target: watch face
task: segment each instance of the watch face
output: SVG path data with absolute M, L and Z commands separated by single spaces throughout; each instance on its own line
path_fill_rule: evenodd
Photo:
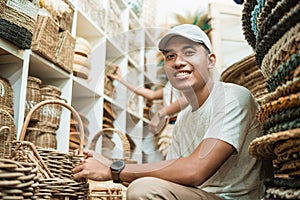
M 114 161 L 111 165 L 111 168 L 114 170 L 122 170 L 124 167 L 125 166 L 124 161 L 120 160 L 116 160 L 118 161 Z

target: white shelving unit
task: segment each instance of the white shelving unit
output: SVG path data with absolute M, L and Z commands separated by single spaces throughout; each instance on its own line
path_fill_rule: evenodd
M 27 76 L 34 76 L 42 80 L 42 84 L 50 84 L 60 88 L 62 92 L 61 97 L 89 120 L 89 143 L 94 135 L 102 129 L 103 107 L 104 101 L 110 102 L 114 111 L 118 115 L 114 123 L 115 128 L 130 135 L 136 145 L 135 151 L 132 154 L 132 159 L 139 163 L 143 162 L 142 144 L 144 136 L 149 134 L 146 127 L 150 120 L 143 117 L 144 98 L 137 97 L 120 84 L 115 83 L 116 93 L 116 97 L 113 99 L 104 94 L 104 84 L 105 68 L 110 64 L 118 64 L 125 78 L 134 84 L 138 87 L 144 87 L 145 82 L 154 81 L 156 74 L 155 69 L 147 70 L 147 66 L 145 56 L 149 55 L 149 51 L 155 51 L 156 44 L 151 39 L 152 37 L 143 28 L 135 14 L 129 9 L 125 1 L 119 0 L 107 1 L 109 5 L 105 8 L 107 13 L 113 12 L 112 7 L 120 12 L 118 16 L 119 21 L 110 21 L 111 15 L 106 15 L 105 20 L 100 23 L 90 18 L 89 14 L 83 11 L 81 0 L 73 0 L 74 11 L 72 33 L 74 37 L 82 37 L 89 41 L 92 46 L 92 52 L 90 56 L 91 65 L 90 76 L 87 80 L 76 77 L 38 55 L 29 50 L 22 50 L 16 47 L 1 38 L 0 41 L 0 74 L 9 80 L 13 88 L 14 94 L 14 118 L 17 129 L 17 137 L 19 137 L 20 131 L 23 124 L 26 93 Z M 70 125 L 70 113 L 67 109 L 63 109 L 60 125 L 57 133 L 58 151 L 68 152 Z M 116 158 L 120 156 L 120 141 L 116 138 L 117 148 L 113 154 Z M 110 31 L 109 27 L 114 25 L 118 27 L 118 33 Z

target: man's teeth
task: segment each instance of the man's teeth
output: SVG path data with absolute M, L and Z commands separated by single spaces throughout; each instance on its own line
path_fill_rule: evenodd
M 177 76 L 184 76 L 190 74 L 187 72 L 181 72 L 177 73 Z

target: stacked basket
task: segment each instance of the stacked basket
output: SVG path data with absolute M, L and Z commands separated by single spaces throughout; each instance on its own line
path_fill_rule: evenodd
M 57 147 L 56 132 L 59 127 L 61 114 L 61 107 L 58 105 L 46 105 L 37 111 L 39 112 L 34 112 L 31 117 L 29 126 L 27 129 L 27 133 L 25 139 L 26 140 L 31 142 L 35 145 L 39 147 L 54 149 Z M 60 100 L 61 93 L 60 89 L 52 85 L 41 85 L 42 81 L 36 77 L 29 76 L 27 80 L 27 86 L 25 108 L 25 117 L 33 107 L 40 102 L 46 100 Z
M 256 62 L 266 80 L 267 78 L 266 86 L 269 93 L 261 100 L 261 106 L 257 114 L 258 119 L 262 126 L 264 136 L 255 139 L 249 146 L 249 153 L 253 156 L 260 158 L 271 159 L 273 164 L 273 177 L 265 181 L 266 189 L 265 199 L 300 199 L 300 147 L 299 143 L 300 139 L 300 119 L 299 121 L 300 94 L 299 90 L 300 86 L 300 33 L 300 2 L 292 0 L 246 0 L 244 3 L 244 8 L 242 16 L 242 21 L 245 38 L 253 48 L 256 54 Z
M 35 0 L 36 1 L 22 0 L 0 0 L 0 36 L 18 47 L 24 49 L 30 48 L 32 40 L 35 24 L 36 26 L 37 15 L 39 7 L 39 1 Z
M 56 64 L 61 68 L 67 72 L 71 74 L 73 67 L 73 60 L 75 44 L 75 38 L 71 35 L 72 23 L 74 11 L 72 4 L 68 1 L 64 1 L 60 0 L 56 1 L 45 0 L 45 9 L 49 13 L 38 14 L 37 20 L 32 39 L 31 50 L 52 62 Z M 54 9 L 60 9 L 60 7 L 56 5 L 52 5 L 56 3 L 60 4 L 62 3 L 67 6 L 67 10 L 61 9 L 64 11 L 58 15 L 55 13 L 62 12 Z
M 85 39 L 81 37 L 77 37 L 76 39 L 74 59 L 73 66 L 73 74 L 78 77 L 85 79 L 88 79 L 89 77 L 91 65 L 90 60 L 91 46 L 89 42 Z
M 256 55 L 252 54 L 244 58 L 228 67 L 225 71 L 222 72 L 221 77 L 222 81 L 227 82 L 233 83 L 244 86 L 245 87 L 249 89 L 250 91 L 254 96 L 258 102 L 259 103 L 268 92 L 266 86 L 266 78 L 262 75 L 261 71 L 257 65 L 255 60 L 255 56 Z

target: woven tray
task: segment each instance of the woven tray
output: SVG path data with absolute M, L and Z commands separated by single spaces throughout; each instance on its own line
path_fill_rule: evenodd
M 263 37 L 263 36 L 267 34 L 267 33 L 270 29 L 272 27 L 277 23 L 279 22 L 281 18 L 283 18 L 285 14 L 289 12 L 289 10 L 295 6 L 298 2 L 293 0 L 280 0 L 282 1 L 278 1 L 273 9 L 272 9 L 270 14 L 263 20 L 261 24 L 260 30 L 258 33 L 257 39 L 258 43 Z
M 260 30 L 261 24 L 265 18 L 267 18 L 270 14 L 272 10 L 277 4 L 277 1 L 279 0 L 265 0 L 264 6 L 262 7 L 261 12 L 258 16 L 257 19 L 257 29 Z M 286 0 L 282 0 L 284 1 Z
M 275 91 L 277 87 L 284 84 L 288 81 L 293 79 L 295 77 L 294 72 L 295 70 L 300 69 L 300 49 L 297 53 L 290 56 L 287 61 L 279 65 L 279 66 L 275 71 L 273 75 L 268 79 L 266 86 L 269 92 L 270 91 Z
M 296 6 L 289 11 L 278 23 L 270 28 L 270 32 L 269 30 L 266 35 L 265 34 L 261 40 L 262 41 L 256 41 L 257 43 L 255 51 L 256 51 L 256 59 L 258 66 L 261 66 L 262 61 L 264 57 L 272 46 L 273 45 L 291 28 L 295 26 L 299 21 L 300 9 L 300 4 L 296 4 L 298 5 Z
M 287 140 L 287 139 L 298 138 L 300 139 L 300 128 L 299 128 L 294 129 L 285 131 L 262 136 L 255 139 L 250 143 L 248 150 L 249 154 L 254 157 L 261 158 L 271 159 L 276 157 L 274 150 L 275 145 L 277 142 Z
M 290 94 L 287 96 L 281 97 L 278 99 L 267 103 L 262 105 L 257 112 L 257 118 L 260 123 L 262 123 L 268 119 L 271 115 L 275 114 L 284 110 L 287 109 L 300 106 L 300 93 L 298 90 L 298 93 L 294 94 Z
M 291 48 L 296 47 L 300 40 L 299 38 L 299 34 L 296 34 L 300 32 L 300 23 L 297 23 L 297 24 L 285 33 L 269 50 L 262 61 L 261 68 L 263 75 L 267 78 L 268 78 L 273 75 L 274 70 L 279 66 L 275 66 L 271 64 L 273 59 L 275 59 L 279 53 L 284 54 L 279 52 L 281 51 L 288 52 L 288 50 L 293 49 Z
M 254 8 L 257 3 L 257 1 L 255 0 L 244 0 L 243 7 L 244 5 L 242 12 L 242 20 L 241 18 L 242 23 L 242 27 L 243 33 L 247 42 L 248 42 L 250 46 L 254 49 L 256 48 L 256 37 L 252 29 L 251 22 L 251 12 L 252 12 Z

